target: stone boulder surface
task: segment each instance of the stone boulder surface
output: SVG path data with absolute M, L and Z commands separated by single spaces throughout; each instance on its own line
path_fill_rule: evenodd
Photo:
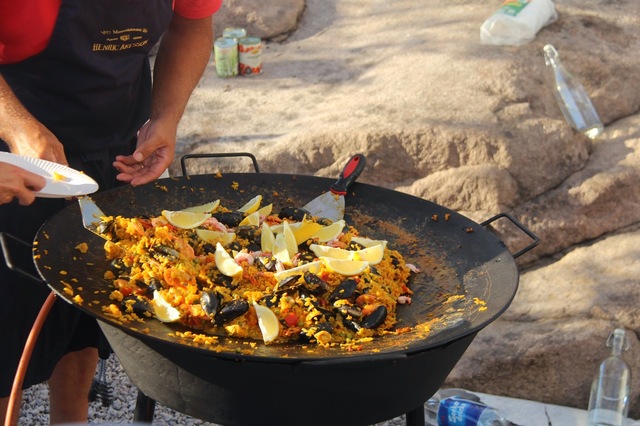
M 217 78 L 213 61 L 192 97 L 179 130 L 176 161 L 169 172 L 180 176 L 179 157 L 185 154 L 252 152 L 263 171 L 335 177 L 352 153 L 365 153 L 368 163 L 359 181 L 402 191 L 451 208 L 479 222 L 499 212 L 509 212 L 542 239 L 539 246 L 517 259 L 520 269 L 520 285 L 515 300 L 500 318 L 481 331 L 444 385 L 586 409 L 591 382 L 599 361 L 609 353 L 603 342 L 614 327 L 626 327 L 632 348 L 625 356 L 638 378 L 640 269 L 638 237 L 640 218 L 640 46 L 640 3 L 636 0 L 556 0 L 557 20 L 540 31 L 534 41 L 522 46 L 492 46 L 480 44 L 479 27 L 501 5 L 501 1 L 419 0 L 228 0 L 214 21 L 217 36 L 227 26 L 240 26 L 263 38 L 263 74 L 249 77 Z M 602 138 L 592 141 L 571 129 L 564 120 L 551 91 L 553 86 L 541 50 L 548 42 L 556 47 L 565 66 L 582 82 L 606 126 Z M 223 171 L 251 172 L 251 163 L 242 159 L 211 159 L 189 163 L 189 174 Z M 495 226 L 512 253 L 528 243 L 522 233 L 505 226 Z M 631 415 L 639 416 L 640 381 L 634 381 Z

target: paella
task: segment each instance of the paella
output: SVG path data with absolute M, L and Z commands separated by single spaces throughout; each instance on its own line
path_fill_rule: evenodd
M 111 283 L 110 303 L 102 308 L 105 314 L 122 322 L 141 321 L 153 317 L 163 322 L 180 324 L 188 329 L 184 336 L 225 336 L 261 340 L 266 344 L 295 341 L 324 346 L 339 346 L 353 350 L 381 335 L 406 332 L 396 326 L 396 311 L 411 302 L 410 276 L 421 271 L 415 266 L 407 263 L 400 252 L 389 247 L 387 241 L 368 238 L 343 220 L 332 222 L 295 207 L 286 207 L 277 212 L 259 194 L 238 208 L 222 205 L 218 200 L 177 211 L 165 210 L 154 216 L 135 217 L 107 216 L 100 218 L 100 231 L 107 240 L 104 247 L 110 266 L 103 277 Z

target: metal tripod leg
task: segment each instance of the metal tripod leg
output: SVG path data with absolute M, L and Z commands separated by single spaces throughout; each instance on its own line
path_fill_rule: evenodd
M 152 399 L 145 395 L 142 391 L 138 390 L 138 394 L 136 402 L 136 406 L 134 410 L 134 417 L 133 421 L 136 422 L 147 423 L 151 424 L 153 420 L 156 402 Z
M 405 418 L 406 416 L 406 426 L 425 426 L 425 421 L 424 406 L 420 404 L 420 406 L 406 413 Z

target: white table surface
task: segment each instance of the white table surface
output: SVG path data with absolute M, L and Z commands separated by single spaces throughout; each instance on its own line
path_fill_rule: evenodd
M 585 409 L 579 409 L 532 401 L 486 394 L 475 392 L 471 392 L 479 397 L 483 403 L 502 411 L 511 422 L 521 426 L 586 426 L 587 418 L 586 406 L 589 401 L 585 402 Z M 635 421 L 629 418 L 624 426 L 640 426 L 640 421 Z

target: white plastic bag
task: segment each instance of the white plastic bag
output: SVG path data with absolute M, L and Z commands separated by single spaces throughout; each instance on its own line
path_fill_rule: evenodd
M 484 22 L 481 28 L 480 33 L 482 43 L 486 44 L 501 45 L 520 45 L 525 44 L 533 40 L 538 31 L 543 27 L 553 22 L 557 19 L 557 14 L 552 0 L 505 0 L 501 7 L 490 17 Z

